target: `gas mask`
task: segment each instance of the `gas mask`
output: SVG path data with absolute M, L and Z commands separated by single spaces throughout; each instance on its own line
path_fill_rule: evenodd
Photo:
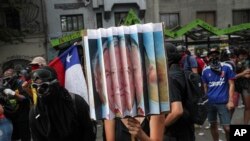
M 56 86 L 59 85 L 57 78 L 57 75 L 53 68 L 51 68 L 47 66 L 46 66 L 32 72 L 31 78 L 33 82 L 31 86 L 37 90 L 38 96 L 39 98 L 43 98 L 47 97 L 52 94 Z
M 59 82 L 55 79 L 53 81 L 49 82 L 34 83 L 33 82 L 31 86 L 36 89 L 39 97 L 42 98 L 46 97 L 52 93 L 54 83 L 55 84 Z
M 9 77 L 3 78 L 3 87 L 10 88 L 16 87 L 15 86 L 18 79 L 18 77 L 16 76 L 11 76 L 13 77 Z
M 214 57 L 209 59 L 209 64 L 212 70 L 218 73 L 221 73 L 221 64 L 219 60 L 219 57 Z

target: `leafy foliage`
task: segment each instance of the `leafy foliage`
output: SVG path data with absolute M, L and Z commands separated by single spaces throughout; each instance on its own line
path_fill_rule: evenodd
M 130 9 L 127 16 L 126 17 L 122 24 L 123 25 L 130 25 L 137 24 L 141 23 L 141 22 L 137 15 L 134 11 L 133 9 Z

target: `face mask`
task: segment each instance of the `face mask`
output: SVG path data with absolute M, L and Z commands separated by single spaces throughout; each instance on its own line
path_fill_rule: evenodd
M 212 70 L 219 73 L 221 72 L 221 65 L 218 57 L 214 58 L 209 59 L 209 63 Z
M 39 64 L 34 64 L 30 65 L 32 71 L 36 70 L 40 68 Z

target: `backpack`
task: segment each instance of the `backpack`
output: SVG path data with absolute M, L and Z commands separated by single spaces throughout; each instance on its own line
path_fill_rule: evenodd
M 185 98 L 184 104 L 184 108 L 186 108 L 188 115 L 191 121 L 195 124 L 202 125 L 205 121 L 207 117 L 208 99 L 206 95 L 205 94 L 200 75 L 191 71 L 184 71 L 186 84 L 186 92 L 187 94 Z

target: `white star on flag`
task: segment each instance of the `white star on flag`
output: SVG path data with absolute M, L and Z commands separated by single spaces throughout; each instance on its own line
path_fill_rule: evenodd
M 66 60 L 69 64 L 70 62 L 70 58 L 71 60 L 72 55 L 69 55 L 68 53 Z

